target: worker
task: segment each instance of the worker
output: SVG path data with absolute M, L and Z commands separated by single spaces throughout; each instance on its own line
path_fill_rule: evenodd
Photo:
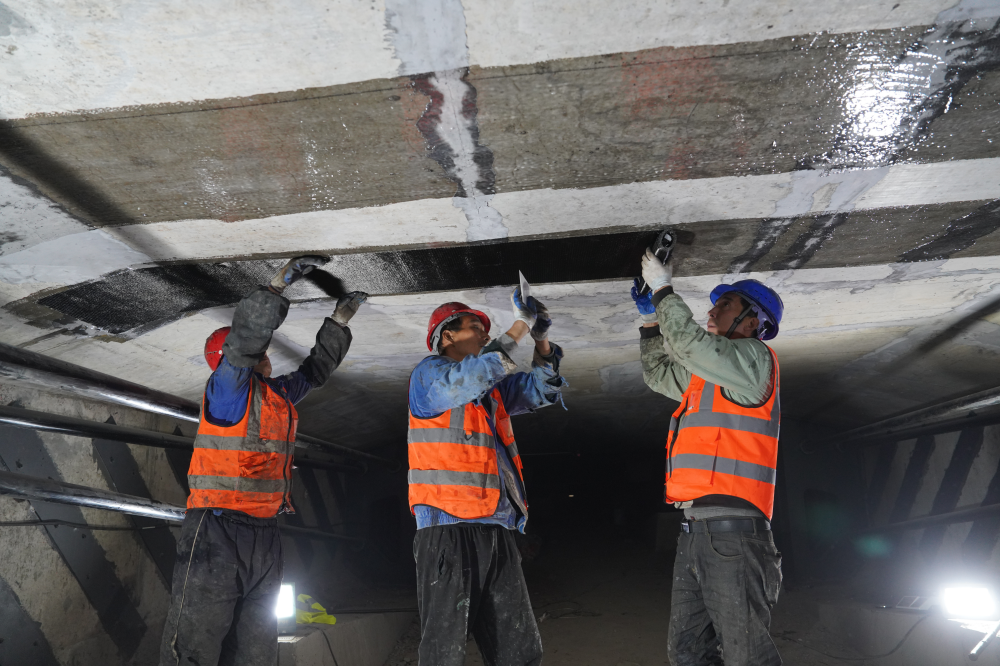
M 546 308 L 531 296 L 523 303 L 518 287 L 511 296 L 515 321 L 508 331 L 491 342 L 489 317 L 459 302 L 447 302 L 433 311 L 428 325 L 427 348 L 436 354 L 424 358 L 411 373 L 409 391 L 409 504 L 418 528 L 414 541 L 421 634 L 419 666 L 463 666 L 468 636 L 473 634 L 485 663 L 500 666 L 540 665 L 542 654 L 541 640 L 527 591 L 512 530 L 524 531 L 528 513 L 521 462 L 510 421 L 511 417 L 556 403 L 566 382 L 558 373 L 563 350 L 547 340 L 552 321 Z M 517 372 L 512 356 L 519 342 L 530 333 L 535 345 L 531 372 Z
M 276 515 L 294 512 L 291 502 L 292 460 L 298 417 L 294 406 L 314 388 L 321 387 L 345 357 L 353 338 L 347 324 L 368 296 L 356 291 L 339 298 L 332 316 L 324 319 L 311 352 L 295 372 L 273 378 L 267 352 L 273 333 L 284 321 L 290 303 L 281 292 L 327 259 L 307 256 L 290 260 L 268 285 L 255 288 L 237 305 L 231 326 L 218 329 L 205 342 L 205 358 L 212 370 L 204 393 L 200 422 L 188 475 L 190 491 L 178 546 L 172 585 L 172 597 L 161 645 L 160 666 L 235 664 L 274 666 L 277 662 L 277 623 L 275 610 L 282 577 L 282 553 Z
M 711 293 L 712 304 L 705 329 L 695 323 L 691 311 L 672 287 L 672 263 L 663 263 L 648 249 L 642 261 L 642 275 L 651 290 L 644 295 L 633 285 L 632 296 L 643 319 L 640 346 L 644 380 L 650 388 L 680 403 L 672 418 L 668 434 L 665 499 L 685 512 L 675 558 L 667 655 L 674 666 L 722 664 L 729 666 L 773 666 L 782 662 L 769 633 L 770 611 L 776 602 L 781 581 L 781 558 L 775 547 L 769 523 L 773 510 L 780 414 L 778 358 L 763 341 L 776 337 L 784 308 L 779 295 L 759 281 L 747 279 L 717 286 Z

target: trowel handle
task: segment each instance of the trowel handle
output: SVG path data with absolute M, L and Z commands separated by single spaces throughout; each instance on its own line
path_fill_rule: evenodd
M 676 240 L 676 234 L 669 229 L 664 229 L 658 236 L 652 247 L 654 253 L 664 265 L 669 259 L 671 252 Z M 640 285 L 639 294 L 643 295 L 649 292 L 649 287 L 640 276 Z

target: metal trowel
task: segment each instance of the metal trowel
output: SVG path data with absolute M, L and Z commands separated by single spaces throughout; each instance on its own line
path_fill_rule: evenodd
M 530 285 L 523 274 L 523 272 L 519 271 L 519 282 L 521 297 L 521 301 L 526 305 L 528 304 L 528 300 L 530 297 Z
M 676 241 L 676 234 L 669 229 L 664 229 L 658 236 L 652 247 L 654 254 L 664 265 L 668 260 L 673 247 Z M 640 283 L 639 295 L 648 293 L 649 287 L 640 275 L 639 279 Z

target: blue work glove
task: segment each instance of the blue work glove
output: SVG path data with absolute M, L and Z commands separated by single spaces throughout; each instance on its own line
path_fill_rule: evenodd
M 520 287 L 515 287 L 511 297 L 512 310 L 516 321 L 523 321 L 530 329 L 534 326 L 538 314 L 537 309 L 537 300 L 529 296 L 527 304 L 523 303 L 521 299 Z
M 552 323 L 551 317 L 546 307 L 539 301 L 532 297 L 528 300 L 534 301 L 537 314 L 535 323 L 530 332 L 531 337 L 537 341 L 542 341 L 547 339 L 549 329 Z
M 644 294 L 639 294 L 640 285 L 640 281 L 637 277 L 631 290 L 631 295 L 634 302 L 642 317 L 643 323 L 653 323 L 657 321 L 655 306 L 652 304 L 651 299 L 653 293 L 651 290 Z

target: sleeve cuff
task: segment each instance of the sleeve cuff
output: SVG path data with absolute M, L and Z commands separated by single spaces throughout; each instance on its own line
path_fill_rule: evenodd
M 656 337 L 661 336 L 661 332 L 658 324 L 655 326 L 649 327 L 643 326 L 639 328 L 640 335 L 640 339 L 647 339 Z
M 651 298 L 651 303 L 655 308 L 665 297 L 674 293 L 674 290 L 670 284 L 654 293 Z

